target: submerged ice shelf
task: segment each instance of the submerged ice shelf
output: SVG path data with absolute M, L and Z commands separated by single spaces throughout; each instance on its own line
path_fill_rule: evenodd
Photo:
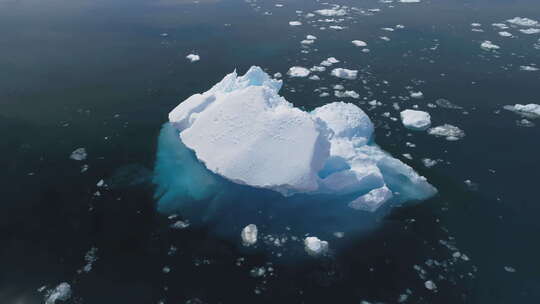
M 253 187 L 274 190 L 287 197 L 299 193 L 350 196 L 349 206 L 355 209 L 374 211 L 387 202 L 401 202 L 409 200 L 423 200 L 435 194 L 437 190 L 410 167 L 382 150 L 373 141 L 374 128 L 370 119 L 360 108 L 353 104 L 340 102 L 331 103 L 318 108 L 309 113 L 298 109 L 278 94 L 282 84 L 280 80 L 273 79 L 258 67 L 251 67 L 244 76 L 239 76 L 234 72 L 225 76 L 223 80 L 204 93 L 191 96 L 170 112 L 169 117 L 171 128 L 163 129 L 170 135 L 166 137 L 167 144 L 159 147 L 156 174 L 161 196 L 170 196 L 176 184 L 189 188 L 189 179 L 180 176 L 182 172 L 174 172 L 175 158 L 181 152 L 175 151 L 181 143 L 194 152 L 198 160 L 210 171 L 234 183 Z M 196 194 L 203 193 L 201 184 L 194 183 L 194 190 L 188 190 Z M 199 170 L 195 178 L 209 175 Z

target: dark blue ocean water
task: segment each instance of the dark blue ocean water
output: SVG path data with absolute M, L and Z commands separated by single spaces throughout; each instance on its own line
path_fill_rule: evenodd
M 519 16 L 540 20 L 540 2 L 532 0 L 497 1 L 435 0 L 406 4 L 395 1 L 340 1 L 335 3 L 353 8 L 341 23 L 317 21 L 339 17 L 307 17 L 308 13 L 329 6 L 317 1 L 215 1 L 151 0 L 73 1 L 0 0 L 0 183 L 0 303 L 43 303 L 46 291 L 65 281 L 73 287 L 72 303 L 362 303 L 474 303 L 536 303 L 540 301 L 540 265 L 538 183 L 540 176 L 540 120 L 532 120 L 534 127 L 519 126 L 520 115 L 502 109 L 504 105 L 539 103 L 540 71 L 523 71 L 520 66 L 540 66 L 540 34 L 524 34 L 505 20 Z M 365 217 L 331 212 L 315 221 L 309 211 L 280 205 L 280 195 L 241 189 L 242 197 L 220 198 L 229 204 L 214 206 L 205 201 L 205 212 L 195 213 L 202 222 L 181 230 L 169 228 L 176 221 L 156 211 L 155 187 L 151 182 L 160 130 L 173 106 L 195 93 L 203 92 L 236 68 L 241 74 L 254 64 L 272 73 L 286 73 L 291 65 L 310 67 L 331 56 L 338 58 L 342 67 L 360 70 L 356 81 L 339 81 L 325 71 L 319 81 L 285 77 L 281 94 L 296 106 L 308 110 L 339 99 L 320 96 L 316 89 L 341 84 L 360 93 L 360 99 L 345 99 L 364 109 L 376 125 L 376 143 L 414 168 L 440 190 L 434 199 L 393 209 L 383 216 Z M 429 112 L 435 125 L 447 123 L 461 127 L 467 135 L 454 143 L 422 132 L 410 132 L 383 114 L 399 117 L 392 103 L 397 102 L 403 108 L 414 105 Z M 308 257 L 299 240 L 311 232 L 330 242 L 331 255 L 320 258 Z M 263 238 L 256 249 L 241 247 L 239 232 L 249 219 L 259 222 Z M 372 229 L 335 238 L 338 227 L 349 227 L 356 219 L 360 226 L 373 221 Z M 458 110 L 427 106 L 442 97 L 462 107 Z M 69 160 L 70 153 L 81 146 L 89 153 L 85 161 Z M 512 38 L 500 36 L 493 22 L 508 24 Z M 349 42 L 356 39 L 368 42 L 369 53 L 363 53 Z M 87 273 L 85 256 L 93 247 L 97 259 Z M 304 49 L 299 42 L 309 34 L 319 37 L 314 44 Z M 485 51 L 479 46 L 486 39 L 501 47 L 495 51 Z M 188 53 L 200 54 L 201 60 L 192 64 L 184 58 Z M 424 167 L 421 158 L 440 160 L 433 168 Z M 409 99 L 410 91 L 423 91 L 424 99 Z M 336 201 L 312 201 L 318 210 Z M 252 276 L 252 269 L 264 266 L 265 276 Z M 437 283 L 436 291 L 425 289 L 427 279 Z M 344 30 L 319 29 L 332 24 L 343 26 Z M 405 27 L 391 32 L 382 29 L 400 24 Z M 295 198 L 304 207 L 309 195 Z M 290 27 L 288 21 L 302 21 L 302 26 Z M 276 237 L 287 241 L 278 247 L 274 242 Z M 366 103 L 374 99 L 382 104 L 374 107 Z M 96 186 L 102 178 L 107 187 Z

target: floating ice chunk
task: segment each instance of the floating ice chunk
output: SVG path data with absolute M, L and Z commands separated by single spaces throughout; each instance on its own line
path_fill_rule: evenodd
M 423 130 L 427 129 L 431 125 L 430 114 L 424 111 L 410 110 L 408 109 L 401 112 L 400 114 L 403 125 L 407 128 L 413 130 Z
M 491 50 L 495 50 L 500 49 L 500 46 L 494 44 L 490 41 L 488 40 L 486 40 L 482 42 L 480 46 L 481 46 L 481 48 L 488 51 Z
M 532 66 L 520 66 L 520 70 L 525 71 L 539 71 L 540 69 L 536 67 Z
M 464 108 L 446 99 L 442 98 L 435 100 L 435 103 L 439 106 L 443 108 L 450 109 L 462 109 Z
M 471 26 L 474 27 L 480 27 L 483 26 L 479 23 L 471 23 Z
M 411 98 L 420 99 L 424 97 L 423 92 L 419 91 L 415 92 L 410 92 L 410 94 Z
M 310 255 L 314 256 L 318 256 L 323 254 L 327 252 L 328 248 L 328 243 L 327 241 L 323 241 L 316 237 L 306 237 L 304 240 L 304 244 L 306 252 Z
M 59 284 L 56 288 L 48 293 L 45 299 L 45 304 L 54 304 L 58 302 L 59 301 L 66 301 L 70 299 L 72 293 L 70 284 L 69 284 L 65 282 Z
M 419 3 L 422 1 L 418 0 L 399 0 L 399 2 L 404 3 Z
M 87 153 L 85 148 L 78 148 L 72 152 L 69 158 L 77 161 L 81 161 L 86 159 L 87 157 Z
M 321 10 L 317 10 L 314 12 L 320 15 L 329 17 L 336 16 L 343 16 L 347 14 L 347 11 L 344 9 L 319 9 Z
M 510 28 L 505 24 L 503 23 L 493 23 L 492 26 L 496 27 L 503 30 L 506 29 Z
M 516 120 L 516 125 L 520 127 L 533 127 L 536 125 L 531 121 L 526 119 Z
M 446 139 L 450 141 L 454 141 L 462 138 L 465 136 L 465 132 L 459 128 L 455 126 L 449 124 L 446 124 L 432 128 L 428 129 L 428 134 L 433 135 L 439 137 L 446 137 Z
M 316 81 L 320 80 L 320 77 L 316 75 L 313 75 L 308 78 L 311 80 L 315 80 Z
M 523 17 L 515 17 L 506 21 L 508 22 L 515 25 L 526 27 L 531 27 L 536 26 L 540 23 L 538 21 L 531 19 Z
M 363 47 L 367 46 L 367 43 L 361 40 L 354 40 L 350 42 L 353 42 L 351 43 L 358 47 Z
M 272 76 L 276 79 L 282 78 L 282 74 L 279 72 L 276 73 Z
M 310 45 L 314 43 L 316 41 L 308 39 L 305 39 L 300 42 L 300 43 L 304 45 Z
M 512 37 L 512 34 L 506 31 L 501 31 L 497 33 L 499 34 L 499 35 L 503 37 Z
M 200 56 L 195 54 L 189 54 L 186 56 L 186 60 L 187 59 L 191 62 L 195 62 L 200 60 Z
M 345 29 L 344 27 L 336 25 L 332 25 L 328 27 L 331 29 L 337 30 L 341 30 Z
M 424 158 L 423 157 L 422 162 L 427 168 L 430 168 L 434 166 L 438 163 L 437 160 L 429 159 L 431 158 Z
M 168 184 L 184 187 L 185 179 L 175 178 L 175 171 L 167 167 L 177 167 L 176 150 L 180 150 L 173 142 L 181 140 L 186 147 L 194 151 L 197 158 L 209 170 L 235 183 L 274 190 L 286 196 L 299 193 L 346 195 L 355 195 L 352 199 L 359 198 L 373 190 L 386 186 L 392 193 L 400 193 L 395 202 L 424 199 L 436 194 L 436 189 L 410 167 L 387 154 L 372 142 L 373 124 L 367 115 L 356 105 L 337 102 L 320 107 L 309 113 L 300 110 L 278 95 L 282 82 L 273 79 L 257 67 L 252 67 L 244 76 L 239 77 L 234 73 L 228 75 L 206 93 L 193 95 L 176 107 L 169 115 L 170 127 L 164 128 L 158 151 L 157 181 L 160 195 L 175 195 Z
M 352 70 L 341 68 L 336 68 L 331 71 L 331 75 L 339 78 L 353 80 L 357 78 L 357 75 L 358 71 L 356 70 Z
M 510 266 L 504 266 L 504 270 L 507 272 L 511 273 L 515 273 L 516 271 L 516 269 Z
M 189 227 L 190 225 L 189 221 L 185 220 L 187 221 L 178 220 L 170 226 L 170 228 L 179 230 L 184 229 Z
M 389 37 L 385 36 L 378 37 L 381 38 L 379 39 L 386 41 L 390 41 L 391 39 Z
M 318 38 L 316 36 L 312 35 L 308 35 L 307 34 L 306 39 L 311 40 L 315 40 Z
M 436 290 L 437 288 L 437 286 L 433 281 L 429 280 L 427 281 L 425 281 L 424 284 L 425 288 L 429 290 Z
M 93 247 L 85 254 L 84 259 L 86 262 L 86 263 L 81 270 L 77 271 L 79 272 L 83 272 L 87 273 L 91 271 L 94 263 L 98 260 L 97 253 L 98 249 L 97 247 Z
M 243 228 L 243 229 L 241 233 L 241 238 L 244 245 L 245 246 L 249 246 L 254 245 L 257 241 L 258 230 L 257 226 L 253 224 L 250 224 Z
M 347 90 L 349 91 L 343 91 L 345 92 L 339 91 L 334 91 L 334 96 L 338 97 L 339 98 L 352 98 L 356 99 L 360 97 L 360 95 L 356 92 L 352 90 Z
M 290 77 L 305 77 L 309 76 L 310 72 L 310 70 L 306 68 L 298 66 L 294 66 L 290 68 L 287 73 Z
M 362 210 L 372 212 L 376 211 L 382 205 L 393 197 L 392 191 L 385 186 L 378 188 L 373 190 L 349 203 L 348 206 L 354 209 L 358 210 Z
M 330 57 L 320 63 L 321 66 L 325 66 L 327 67 L 332 65 L 336 63 L 339 63 L 340 61 L 334 57 Z
M 514 105 L 510 105 L 504 106 L 504 109 L 515 112 L 516 113 L 529 118 L 536 118 L 540 117 L 540 105 L 536 104 L 528 104 L 524 105 L 520 104 L 516 104 Z
M 303 24 L 299 21 L 290 21 L 289 24 L 291 26 L 300 26 Z
M 536 34 L 540 33 L 540 29 L 536 28 L 528 28 L 526 29 L 522 29 L 518 30 L 522 33 L 527 34 Z

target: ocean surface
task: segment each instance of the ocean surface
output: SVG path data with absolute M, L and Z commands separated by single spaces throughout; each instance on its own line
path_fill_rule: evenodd
M 71 296 L 64 303 L 163 303 L 540 303 L 540 202 L 538 191 L 540 176 L 540 120 L 503 109 L 506 105 L 540 103 L 540 37 L 538 25 L 518 25 L 508 21 L 518 16 L 540 21 L 540 2 L 535 0 L 422 0 L 418 3 L 362 0 L 325 3 L 315 1 L 163 0 L 0 0 L 0 195 L 0 304 L 44 303 L 62 281 L 71 285 Z M 344 208 L 336 215 L 335 202 L 299 196 L 297 201 L 312 201 L 317 210 L 333 210 L 324 216 L 284 205 L 279 194 L 249 191 L 195 218 L 179 212 L 172 216 L 158 212 L 153 177 L 159 133 L 170 111 L 189 96 L 205 91 L 235 69 L 242 74 L 254 64 L 271 74 L 282 73 L 284 85 L 280 93 L 295 106 L 308 110 L 338 100 L 358 104 L 375 123 L 376 144 L 412 167 L 440 191 L 434 198 L 397 207 L 384 214 L 360 215 Z M 466 134 L 456 141 L 404 129 L 395 105 L 430 112 L 433 125 L 454 124 Z M 291 66 L 311 67 L 330 57 L 341 61 L 333 66 L 359 70 L 357 80 L 340 80 L 325 72 L 313 72 L 320 80 L 287 77 Z M 329 242 L 330 252 L 324 257 L 310 257 L 303 249 L 302 238 L 314 234 Z M 260 226 L 257 248 L 242 247 L 239 231 L 252 220 Z M 339 84 L 358 93 L 360 98 L 337 98 L 332 87 Z M 321 16 L 316 9 L 344 9 L 343 16 Z M 352 227 L 356 221 L 360 227 L 369 222 L 370 229 L 340 233 L 340 226 Z M 84 148 L 88 157 L 78 161 L 69 157 L 77 148 Z M 301 44 L 308 34 L 318 37 L 310 44 Z M 191 53 L 201 56 L 195 63 L 185 58 Z M 352 40 L 366 41 L 366 47 L 353 46 Z M 174 226 L 180 219 L 191 223 L 188 227 Z M 413 98 L 410 93 L 422 91 L 424 98 Z

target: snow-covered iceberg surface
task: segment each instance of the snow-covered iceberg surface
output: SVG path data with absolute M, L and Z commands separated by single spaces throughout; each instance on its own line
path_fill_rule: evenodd
M 206 92 L 189 97 L 169 113 L 169 122 L 162 130 L 159 141 L 155 180 L 158 186 L 159 210 L 169 212 L 184 204 L 186 199 L 194 201 L 209 198 L 225 183 L 245 185 L 258 189 L 269 189 L 280 193 L 285 197 L 300 193 L 346 197 L 353 209 L 374 211 L 384 203 L 426 199 L 435 194 L 437 190 L 410 167 L 382 150 L 373 141 L 373 124 L 367 115 L 356 105 L 340 102 L 333 103 L 317 108 L 310 113 L 298 109 L 278 94 L 282 84 L 280 80 L 273 79 L 258 67 L 253 67 L 242 77 L 233 72 Z M 191 152 L 199 162 L 190 162 Z

